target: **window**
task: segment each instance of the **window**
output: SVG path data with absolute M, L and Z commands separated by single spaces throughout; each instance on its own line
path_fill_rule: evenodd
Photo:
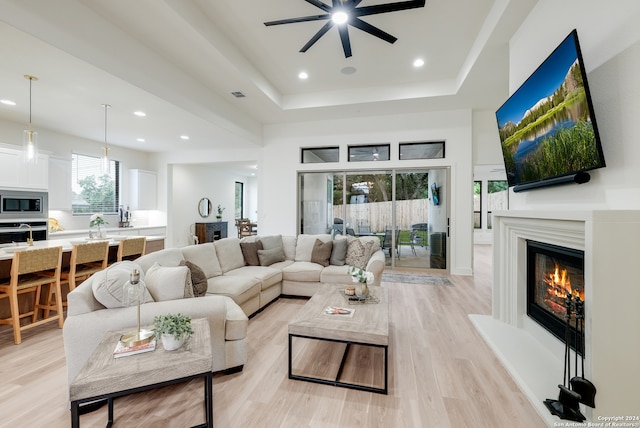
M 90 214 L 94 213 L 117 214 L 118 210 L 120 194 L 120 161 L 110 160 L 109 173 L 102 173 L 101 168 L 101 159 L 97 157 L 73 154 L 72 159 L 72 214 Z
M 241 182 L 235 182 L 235 219 L 244 218 L 243 211 L 244 213 L 244 184 Z
M 380 144 L 378 145 L 370 145 L 348 146 L 349 162 L 376 161 L 386 161 L 390 160 L 390 144 Z
M 487 228 L 492 229 L 492 212 L 496 210 L 504 210 L 508 209 L 508 182 L 503 180 L 491 180 L 487 182 L 487 193 L 488 191 L 487 200 Z
M 437 159 L 445 157 L 445 141 L 440 141 L 438 142 L 424 142 L 402 143 L 399 144 L 399 160 L 426 159 Z
M 474 181 L 474 190 L 473 194 L 474 208 L 474 229 L 481 229 L 482 225 L 481 217 L 482 201 L 482 181 Z
M 306 148 L 301 148 L 301 163 L 320 163 L 339 162 L 339 147 L 335 147 L 328 147 Z

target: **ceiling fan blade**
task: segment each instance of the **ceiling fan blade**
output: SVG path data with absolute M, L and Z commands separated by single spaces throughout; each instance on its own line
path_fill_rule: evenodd
M 339 25 L 338 28 L 339 33 L 342 44 L 345 57 L 346 58 L 352 57 L 352 53 L 350 41 L 348 30 L 348 26 L 346 25 Z
M 307 43 L 301 48 L 300 52 L 305 52 L 323 36 L 334 24 L 333 21 L 329 20 Z
M 331 8 L 332 7 L 318 0 L 304 0 L 311 4 L 327 12 L 330 12 Z
M 377 5 L 370 6 L 366 6 L 357 8 L 353 11 L 356 16 L 364 16 L 391 12 L 410 9 L 424 7 L 427 0 L 410 0 L 400 2 Z
M 326 19 L 330 18 L 330 14 L 323 14 L 321 15 L 315 15 L 302 17 L 285 19 L 273 21 L 265 22 L 264 23 L 265 26 L 269 26 L 286 24 L 304 22 L 314 21 Z
M 355 18 L 350 25 L 357 28 L 392 44 L 397 40 L 397 38 L 364 21 L 360 20 L 359 18 Z

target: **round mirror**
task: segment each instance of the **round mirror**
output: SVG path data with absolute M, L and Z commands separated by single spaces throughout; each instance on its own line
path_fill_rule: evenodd
M 198 211 L 201 217 L 208 217 L 210 214 L 212 207 L 211 201 L 207 198 L 201 198 L 199 202 L 198 207 Z

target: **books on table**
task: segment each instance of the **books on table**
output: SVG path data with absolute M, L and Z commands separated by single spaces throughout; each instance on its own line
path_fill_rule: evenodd
M 352 317 L 355 311 L 355 309 L 341 307 L 333 306 L 327 306 L 324 311 L 324 314 L 329 315 L 343 317 Z
M 137 354 L 147 352 L 154 351 L 156 346 L 156 340 L 154 337 L 151 341 L 145 344 L 127 347 L 122 341 L 118 341 L 117 345 L 113 352 L 114 358 L 118 358 Z

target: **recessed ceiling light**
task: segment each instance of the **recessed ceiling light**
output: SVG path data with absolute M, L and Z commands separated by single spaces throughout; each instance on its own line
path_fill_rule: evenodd
M 189 140 L 189 136 L 187 135 L 182 135 L 179 137 L 183 140 Z
M 349 20 L 349 15 L 345 12 L 341 10 L 334 12 L 331 16 L 332 21 L 336 24 L 340 25 L 345 23 Z
M 134 115 L 141 117 L 145 117 L 146 115 L 146 113 L 142 111 L 136 111 L 135 110 Z
M 17 104 L 14 101 L 6 99 L 2 99 L 1 101 L 0 99 L 0 103 L 11 106 L 15 106 Z
M 143 138 L 137 138 L 136 141 L 141 142 L 145 142 L 145 139 Z
M 423 59 L 419 58 L 417 59 L 415 59 L 413 63 L 413 66 L 417 68 L 422 67 L 424 64 L 425 63 Z
M 309 77 L 307 73 L 303 71 L 298 74 L 299 79 L 304 80 L 308 78 Z
M 356 72 L 356 68 L 351 66 L 347 66 L 343 68 L 342 67 L 341 72 L 342 74 L 349 75 L 353 74 Z

